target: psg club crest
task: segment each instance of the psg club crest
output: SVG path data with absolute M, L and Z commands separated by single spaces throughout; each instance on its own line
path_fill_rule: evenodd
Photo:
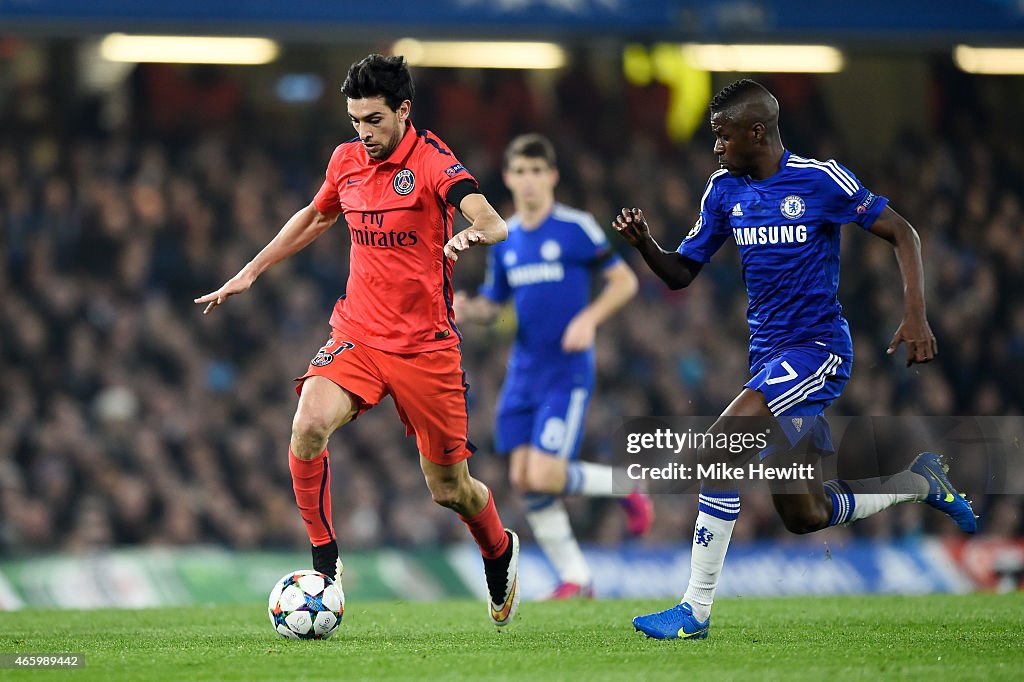
M 789 195 L 780 203 L 780 210 L 783 216 L 791 220 L 796 220 L 803 216 L 806 208 L 804 200 L 800 196 L 794 195 Z
M 311 360 L 311 364 L 317 367 L 323 367 L 330 364 L 334 359 L 336 355 L 355 347 L 351 342 L 343 341 L 332 340 L 319 350 L 315 357 Z
M 323 367 L 331 363 L 334 359 L 334 355 L 321 349 L 312 360 L 311 364 L 318 367 Z
M 393 184 L 393 188 L 396 193 L 401 196 L 405 196 L 411 193 L 415 186 L 415 175 L 410 169 L 404 168 L 394 175 Z

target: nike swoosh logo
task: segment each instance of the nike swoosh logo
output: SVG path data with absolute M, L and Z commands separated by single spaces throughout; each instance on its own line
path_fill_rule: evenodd
M 348 179 L 346 185 L 351 185 L 356 184 L 360 182 L 360 180 L 356 179 Z
M 705 627 L 692 633 L 686 633 L 682 627 L 677 633 L 677 637 L 681 639 L 691 638 L 692 637 L 697 636 L 707 631 L 709 627 Z
M 444 454 L 450 454 L 455 451 L 461 447 L 461 443 L 451 448 L 448 448 L 444 449 Z
M 941 478 L 932 468 L 926 465 L 925 468 L 934 476 L 939 485 L 946 493 L 944 500 L 947 503 L 953 502 L 955 499 L 955 497 L 950 489 L 946 487 Z
M 504 604 L 500 610 L 495 608 L 493 603 L 490 604 L 492 617 L 496 620 L 503 621 L 507 618 L 512 606 L 518 585 L 518 575 L 513 583 L 512 587 Z

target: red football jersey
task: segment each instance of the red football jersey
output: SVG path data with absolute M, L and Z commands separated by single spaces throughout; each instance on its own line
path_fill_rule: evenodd
M 452 236 L 454 208 L 444 200 L 449 189 L 460 180 L 476 181 L 441 140 L 426 130 L 416 130 L 410 121 L 403 139 L 388 159 L 376 160 L 368 156 L 358 138 L 337 146 L 329 163 L 324 182 L 313 203 L 321 213 L 343 213 L 351 234 L 350 272 L 345 295 L 338 300 L 331 317 L 331 326 L 376 349 L 399 353 L 414 353 L 454 346 L 461 342 L 452 311 L 452 263 L 444 256 L 443 247 Z

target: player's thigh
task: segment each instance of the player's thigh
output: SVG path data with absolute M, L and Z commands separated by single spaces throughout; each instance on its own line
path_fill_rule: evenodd
M 522 444 L 517 447 L 513 448 L 509 455 L 509 479 L 513 487 L 518 490 L 525 490 L 527 482 L 527 474 L 532 448 L 527 444 Z
M 524 493 L 534 493 L 555 494 L 564 490 L 567 470 L 567 460 L 558 457 L 554 454 L 543 451 L 531 445 L 521 445 L 513 450 L 510 456 L 510 481 L 517 490 Z
M 360 409 L 359 399 L 326 377 L 315 375 L 304 379 L 293 423 L 293 430 L 297 431 L 310 430 L 330 433 L 354 418 Z
M 310 362 L 306 372 L 297 379 L 296 392 L 300 395 L 292 431 L 333 431 L 356 417 L 362 412 L 379 403 L 384 394 L 384 385 L 375 366 L 371 350 L 347 339 L 338 330 L 332 330 L 331 336 Z
M 757 391 L 745 387 L 726 408 L 710 430 L 715 433 L 723 433 L 738 436 L 744 434 L 762 434 L 771 429 L 774 420 L 766 404 L 764 395 Z
M 468 417 L 467 394 L 468 386 L 461 364 L 461 354 L 457 347 L 412 355 L 390 355 L 381 362 L 385 378 L 399 415 L 406 427 L 406 435 L 415 435 L 418 450 L 423 457 L 437 465 L 452 465 L 469 457 L 477 449 L 468 439 Z
M 720 415 L 719 422 L 725 423 L 732 418 L 755 418 L 772 416 L 763 394 L 755 390 L 745 387 Z
M 708 431 L 712 434 L 727 434 L 730 443 L 760 443 L 766 433 L 771 431 L 773 420 L 762 394 L 745 387 L 725 409 Z M 740 450 L 730 447 L 717 447 L 717 439 L 706 446 L 698 448 L 695 456 L 701 465 L 725 464 L 731 466 L 742 466 L 757 450 L 754 446 Z
M 568 464 L 569 460 L 552 453 L 541 450 L 530 446 L 527 462 L 527 468 L 525 476 L 529 489 L 536 492 L 555 494 L 561 493 L 565 488 Z

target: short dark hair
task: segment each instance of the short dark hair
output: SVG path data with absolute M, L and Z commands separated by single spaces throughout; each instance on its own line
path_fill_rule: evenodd
M 396 111 L 404 100 L 412 101 L 414 96 L 414 88 L 411 74 L 402 55 L 386 57 L 380 54 L 370 54 L 362 60 L 351 65 L 341 88 L 342 93 L 351 99 L 360 99 L 376 97 L 383 97 L 391 111 Z
M 546 137 L 537 133 L 527 133 L 516 137 L 509 144 L 505 153 L 504 164 L 506 168 L 510 165 L 512 158 L 516 156 L 522 156 L 532 158 L 539 158 L 543 160 L 552 168 L 556 168 L 556 153 L 552 142 Z
M 758 82 L 750 79 L 740 79 L 729 84 L 713 97 L 710 104 L 710 111 L 715 112 L 723 111 L 731 106 L 742 102 L 753 96 L 771 95 L 770 91 Z

